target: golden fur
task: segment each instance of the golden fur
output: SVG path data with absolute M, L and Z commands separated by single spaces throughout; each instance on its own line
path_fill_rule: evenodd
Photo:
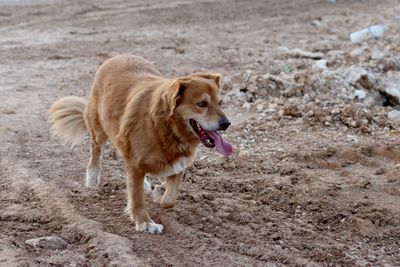
M 188 76 L 171 79 L 162 77 L 150 62 L 138 56 L 122 55 L 107 60 L 97 71 L 87 102 L 81 98 L 71 96 L 62 98 L 54 103 L 49 110 L 49 119 L 52 124 L 52 131 L 73 146 L 89 131 L 91 139 L 91 158 L 88 165 L 86 182 L 86 186 L 94 186 L 100 184 L 100 159 L 103 146 L 108 138 L 119 152 L 123 159 L 127 176 L 126 180 L 128 196 L 127 210 L 138 231 L 144 231 L 152 233 L 161 233 L 163 229 L 162 225 L 154 223 L 150 218 L 145 205 L 143 187 L 145 174 L 161 175 L 166 174 L 166 190 L 161 200 L 161 205 L 166 208 L 172 208 L 175 204 L 180 180 L 187 165 L 195 152 L 200 140 L 188 123 L 189 119 L 194 119 L 206 129 L 215 130 L 220 119 L 225 117 L 220 107 L 219 74 L 197 73 Z M 197 105 L 198 101 L 207 101 L 207 108 L 203 108 Z

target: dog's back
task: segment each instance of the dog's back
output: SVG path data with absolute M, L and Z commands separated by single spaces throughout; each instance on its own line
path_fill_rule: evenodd
M 161 74 L 157 71 L 152 63 L 141 57 L 132 55 L 120 55 L 109 59 L 102 64 L 96 73 L 95 82 L 101 82 L 99 83 L 108 82 L 116 82 L 120 83 L 125 81 L 126 82 L 132 82 L 132 78 L 138 76 L 148 75 L 161 76 Z
M 143 90 L 151 90 L 151 86 L 139 86 L 145 82 L 162 82 L 164 79 L 160 77 L 160 73 L 155 68 L 152 63 L 139 56 L 127 55 L 120 55 L 112 58 L 103 63 L 101 67 L 97 71 L 91 91 L 89 95 L 87 108 L 85 113 L 85 117 L 88 124 L 96 124 L 101 126 L 111 140 L 115 139 L 119 131 L 122 117 L 125 111 L 125 108 L 130 100 L 135 97 L 136 101 L 142 101 L 140 107 L 144 110 L 151 94 L 138 91 Z

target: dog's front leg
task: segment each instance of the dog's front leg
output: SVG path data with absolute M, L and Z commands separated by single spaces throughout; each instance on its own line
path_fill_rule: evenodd
M 168 208 L 172 208 L 175 206 L 179 188 L 179 185 L 184 172 L 180 172 L 180 173 L 170 176 L 166 178 L 165 185 L 166 189 L 161 200 L 161 203 L 162 207 L 168 209 Z
M 160 224 L 156 224 L 150 217 L 147 211 L 145 202 L 144 191 L 144 178 L 145 174 L 139 170 L 135 170 L 127 167 L 127 186 L 128 200 L 127 211 L 130 215 L 131 219 L 135 224 L 136 231 L 141 231 L 153 234 L 162 233 L 164 227 Z

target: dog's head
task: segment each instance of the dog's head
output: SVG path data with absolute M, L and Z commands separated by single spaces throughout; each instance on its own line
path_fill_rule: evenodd
M 196 73 L 189 76 L 176 79 L 170 87 L 167 96 L 167 100 L 170 110 L 170 116 L 181 118 L 185 123 L 185 127 L 189 128 L 191 133 L 197 137 L 205 146 L 211 148 L 215 147 L 217 151 L 226 156 L 230 156 L 233 152 L 232 145 L 221 136 L 217 131 L 225 130 L 230 126 L 230 122 L 224 113 L 221 108 L 221 97 L 219 85 L 220 75 L 207 73 Z

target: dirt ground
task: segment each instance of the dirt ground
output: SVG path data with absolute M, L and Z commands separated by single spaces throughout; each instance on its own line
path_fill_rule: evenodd
M 385 85 L 399 86 L 399 24 L 400 5 L 398 1 L 349 0 L 333 3 L 323 0 L 244 1 L 240 0 L 200 1 L 179 0 L 121 1 L 0 0 L 0 266 L 400 266 L 400 149 L 398 123 L 386 118 L 398 103 L 382 91 Z M 201 70 L 219 71 L 223 76 L 224 107 L 234 124 L 224 135 L 235 145 L 236 154 L 228 159 L 202 147 L 183 180 L 177 206 L 171 210 L 163 210 L 148 193 L 147 199 L 151 217 L 166 228 L 163 235 L 138 234 L 123 211 L 126 203 L 123 165 L 116 151 L 108 144 L 103 159 L 102 183 L 97 189 L 87 189 L 82 184 L 89 155 L 88 139 L 71 151 L 50 135 L 46 111 L 53 101 L 65 95 L 87 96 L 96 68 L 108 57 L 123 53 L 132 53 L 150 59 L 167 76 L 183 75 Z M 353 45 L 349 39 L 350 32 L 380 22 L 388 24 L 388 30 L 381 39 Z M 30 247 L 25 240 L 50 235 L 60 236 L 68 243 L 66 248 L 57 250 Z M 355 66 L 368 72 L 351 84 L 347 78 L 354 74 Z M 295 48 L 317 53 L 311 56 L 297 55 L 289 51 Z M 352 97 L 356 90 L 366 92 L 368 97 Z M 151 178 L 153 185 L 160 185 L 163 179 Z

